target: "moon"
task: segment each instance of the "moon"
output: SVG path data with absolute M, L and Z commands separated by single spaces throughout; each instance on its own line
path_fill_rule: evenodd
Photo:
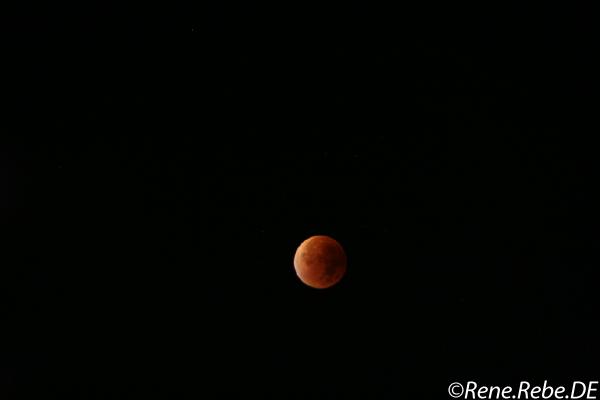
M 302 242 L 296 251 L 294 258 L 294 265 L 296 273 L 300 280 L 305 284 L 313 288 L 322 289 L 328 288 L 338 283 L 346 273 L 347 265 L 347 258 L 343 247 L 334 239 L 328 236 L 322 235 L 317 235 L 309 238 Z

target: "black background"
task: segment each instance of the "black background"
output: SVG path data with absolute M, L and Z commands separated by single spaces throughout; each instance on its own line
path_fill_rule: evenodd
M 196 4 L 150 4 L 20 5 L 3 14 L 3 58 L 6 65 L 0 166 L 4 262 L 0 266 L 2 330 L 8 334 L 0 351 L 1 398 L 105 399 L 110 398 L 267 398 L 280 399 L 361 398 L 447 398 L 447 385 L 453 381 L 500 385 L 526 380 L 561 384 L 598 377 L 598 223 L 591 97 L 592 19 L 589 11 L 576 3 L 560 7 L 434 5 L 386 7 L 362 4 L 204 5 Z M 330 234 L 343 244 L 350 260 L 347 276 L 330 290 L 314 290 L 299 283 L 291 263 L 298 243 L 314 234 Z

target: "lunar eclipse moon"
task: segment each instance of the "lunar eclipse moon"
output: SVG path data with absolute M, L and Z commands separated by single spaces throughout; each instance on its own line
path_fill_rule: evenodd
M 313 288 L 322 289 L 328 288 L 338 283 L 346 273 L 347 265 L 347 258 L 343 247 L 334 239 L 328 236 L 322 235 L 317 235 L 309 238 L 302 242 L 296 251 L 294 258 L 294 266 L 299 279 L 305 284 Z

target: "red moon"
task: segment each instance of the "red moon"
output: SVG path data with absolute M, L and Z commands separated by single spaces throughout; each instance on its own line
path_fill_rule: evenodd
M 328 236 L 319 235 L 313 236 L 302 242 L 296 251 L 294 258 L 294 266 L 299 279 L 308 286 L 319 289 L 329 288 L 339 282 L 346 273 L 347 265 L 347 258 L 343 247 L 335 240 Z

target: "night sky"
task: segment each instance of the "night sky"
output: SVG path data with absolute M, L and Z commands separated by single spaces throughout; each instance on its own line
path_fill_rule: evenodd
M 558 7 L 428 5 L 388 8 L 349 2 L 339 5 L 293 4 L 197 5 L 176 3 L 161 8 L 146 4 L 79 4 L 75 9 L 56 5 L 12 7 L 2 18 L 4 80 L 0 146 L 0 224 L 5 233 L 0 266 L 0 325 L 4 338 L 0 347 L 0 398 L 63 399 L 448 399 L 447 384 L 472 380 L 497 386 L 525 380 L 562 383 L 599 377 L 600 231 L 597 161 L 592 95 L 593 20 L 588 10 L 574 2 Z M 326 290 L 311 289 L 297 280 L 292 263 L 296 248 L 307 236 L 332 235 L 347 249 L 348 273 L 338 285 Z

